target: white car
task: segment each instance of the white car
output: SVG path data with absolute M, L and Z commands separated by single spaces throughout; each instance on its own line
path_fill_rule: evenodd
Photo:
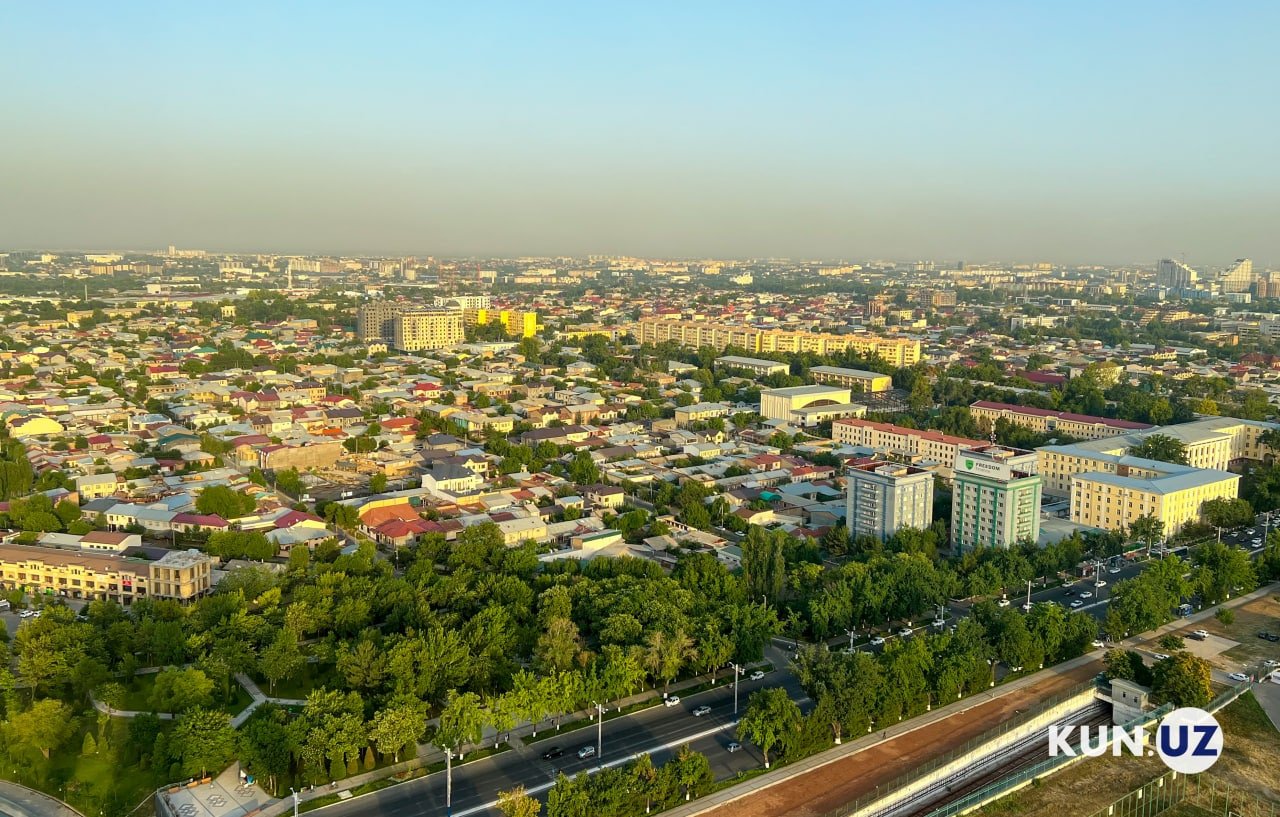
M 939 618 L 933 620 L 932 626 L 936 628 L 941 629 L 945 626 L 945 619 Z
M 692 710 L 692 715 L 696 717 L 701 717 L 710 714 L 711 710 L 711 707 L 707 705 L 702 705 Z
M 588 745 L 582 747 L 578 750 L 577 754 L 580 759 L 586 759 L 595 756 L 596 752 L 596 749 L 594 745 Z
M 878 635 L 871 638 L 869 642 L 870 646 L 876 647 L 881 646 L 885 644 L 885 639 L 881 636 Z
M 756 670 L 749 676 L 749 680 L 754 681 L 764 680 L 763 679 L 765 675 L 764 671 L 760 670 Z
M 1245 682 L 1249 680 L 1249 676 L 1243 673 L 1239 672 L 1229 673 L 1228 678 L 1234 681 L 1241 682 Z
M 912 629 L 908 627 L 904 627 L 898 631 L 897 635 L 901 638 L 907 638 L 911 637 L 913 633 Z
M 1024 603 L 1020 606 L 1024 613 L 1029 613 L 1031 610 L 1033 605 L 1030 603 Z
M 1096 639 L 1091 642 L 1091 645 L 1095 648 L 1104 648 L 1106 645 L 1105 641 L 1101 639 Z
M 1010 607 L 1011 601 L 1007 598 L 1002 598 L 997 601 L 997 605 L 1002 608 Z
M 726 751 L 729 753 L 734 753 L 741 750 L 742 748 L 741 744 L 737 742 L 730 742 L 726 747 Z
M 1209 635 L 1208 631 L 1201 629 L 1192 632 L 1192 636 L 1198 639 L 1206 639 Z
M 1106 580 L 1098 579 L 1095 583 L 1095 587 L 1099 588 L 1107 586 Z
M 1264 666 L 1270 668 L 1280 667 L 1280 661 L 1273 659 L 1268 659 L 1262 663 Z
M 1074 609 L 1079 608 L 1083 606 L 1084 602 L 1078 599 L 1075 599 L 1070 602 L 1069 606 Z
M 1121 572 L 1121 568 L 1118 566 L 1112 566 L 1108 571 L 1109 574 L 1117 574 Z
M 1167 660 L 1170 656 L 1166 654 L 1162 653 L 1157 653 L 1153 652 L 1152 655 L 1155 660 L 1160 661 Z
M 664 699 L 664 706 L 669 707 L 677 706 L 681 703 L 679 696 L 675 695 L 670 695 Z
M 1093 593 L 1087 590 L 1079 592 L 1079 599 L 1088 599 L 1093 597 Z

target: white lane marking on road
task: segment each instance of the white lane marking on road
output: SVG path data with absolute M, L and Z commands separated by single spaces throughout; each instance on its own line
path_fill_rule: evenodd
M 641 755 L 669 749 L 707 737 L 737 726 L 737 720 L 657 746 L 600 764 L 586 770 L 586 774 L 593 774 L 607 768 L 612 768 L 632 761 Z M 497 807 L 497 800 L 460 811 L 454 811 L 455 817 L 465 817 L 469 815 L 481 813 Z M 553 787 L 554 783 L 545 783 L 525 789 L 526 793 L 532 795 L 548 790 Z

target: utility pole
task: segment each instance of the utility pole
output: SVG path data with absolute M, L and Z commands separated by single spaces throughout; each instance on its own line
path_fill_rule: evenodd
M 1031 595 L 1032 581 L 1029 579 L 1027 582 L 1027 597 L 1026 606 L 1028 613 L 1031 606 Z
M 599 762 L 602 758 L 602 731 L 603 715 L 606 708 L 597 702 L 593 702 L 593 706 L 596 708 L 598 716 L 597 752 L 597 761 Z
M 734 715 L 737 716 L 739 709 L 738 696 L 739 680 L 740 676 L 745 672 L 744 668 L 734 662 L 730 664 L 734 671 Z
M 849 644 L 848 651 L 852 654 L 854 646 L 854 641 L 856 630 L 850 629 L 844 630 L 849 637 Z
M 454 754 L 452 748 L 445 746 L 444 751 L 446 758 L 446 817 L 452 817 L 452 787 L 451 764 Z

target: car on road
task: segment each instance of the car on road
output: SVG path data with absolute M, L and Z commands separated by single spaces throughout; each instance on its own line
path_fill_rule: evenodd
M 1067 589 L 1063 595 L 1068 598 L 1075 596 L 1075 591 L 1072 589 Z
M 870 646 L 876 647 L 881 646 L 885 644 L 885 639 L 881 636 L 878 635 L 871 638 L 869 642 Z
M 673 694 L 668 696 L 664 700 L 664 706 L 669 707 L 676 706 L 680 704 L 680 700 L 679 696 Z
M 1012 604 L 1008 598 L 1002 598 L 997 601 L 997 605 L 1002 608 L 1008 607 Z
M 941 630 L 946 624 L 945 619 L 939 618 L 935 618 L 932 622 L 932 626 Z
M 1090 644 L 1095 648 L 1105 648 L 1106 644 L 1105 640 L 1098 638 L 1100 639 L 1094 639 Z
M 1022 612 L 1029 613 L 1031 610 L 1033 605 L 1029 602 L 1026 602 L 1021 605 Z
M 1095 588 L 1099 588 L 1107 586 L 1106 580 L 1098 579 L 1095 583 Z
M 910 627 L 905 627 L 898 630 L 897 635 L 901 638 L 908 638 L 912 636 L 913 632 Z
M 1229 673 L 1228 678 L 1234 681 L 1240 682 L 1244 682 L 1249 680 L 1249 676 L 1244 673 L 1239 672 Z
M 1079 608 L 1084 606 L 1084 602 L 1078 599 L 1075 599 L 1070 602 L 1069 606 L 1074 609 Z
M 754 681 L 764 680 L 763 679 L 765 675 L 764 671 L 760 670 L 756 670 L 749 675 L 749 680 Z
M 692 710 L 692 715 L 696 717 L 701 717 L 710 714 L 711 710 L 711 707 L 707 705 L 702 705 Z
M 541 754 L 542 759 L 547 760 L 551 760 L 564 756 L 564 751 L 561 747 L 553 746 Z
M 729 753 L 734 753 L 742 749 L 742 745 L 738 742 L 730 742 L 726 747 L 726 751 Z
M 1191 638 L 1202 641 L 1208 639 L 1209 634 L 1206 630 L 1200 629 L 1201 630 L 1196 630 L 1189 634 Z
M 596 752 L 596 749 L 594 745 L 588 745 L 580 748 L 577 753 L 579 759 L 586 759 L 595 756 Z
M 1093 597 L 1093 592 L 1085 590 L 1087 591 L 1081 591 L 1079 595 L 1079 599 L 1088 599 Z
M 1113 566 L 1108 569 L 1109 574 L 1118 574 L 1122 571 L 1120 566 Z

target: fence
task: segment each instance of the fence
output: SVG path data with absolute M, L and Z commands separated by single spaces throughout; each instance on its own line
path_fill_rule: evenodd
M 1050 774 L 1069 763 L 1080 758 L 1064 755 L 1047 759 L 969 794 L 930 812 L 926 817 L 953 817 L 983 805 L 1008 794 L 1035 779 Z M 1166 704 L 1121 726 L 1125 730 L 1157 720 L 1174 708 L 1171 704 Z
M 850 803 L 828 812 L 820 817 L 846 817 L 876 802 L 923 777 L 974 752 L 1000 737 L 1019 728 L 1056 706 L 1088 690 L 1097 689 L 1096 681 L 1091 680 L 1077 685 L 1053 697 L 1046 699 L 1036 706 L 971 739 L 961 746 L 905 773 L 892 781 L 879 785 L 871 792 Z M 975 706 L 983 701 L 983 693 L 972 696 Z
M 1280 806 L 1251 792 L 1242 790 L 1204 774 L 1191 776 L 1168 771 L 1095 813 L 1092 817 L 1156 817 L 1177 806 L 1184 805 L 1193 806 L 1214 817 L 1280 817 Z

